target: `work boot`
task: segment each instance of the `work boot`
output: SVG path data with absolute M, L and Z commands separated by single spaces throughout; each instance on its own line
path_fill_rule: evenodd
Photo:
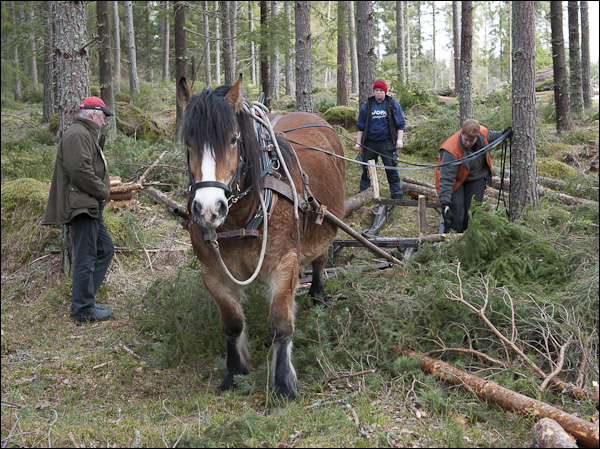
M 89 308 L 89 312 L 80 314 L 73 316 L 74 320 L 77 325 L 81 325 L 81 324 L 107 320 L 113 317 L 114 311 L 110 309 L 106 309 L 102 310 L 92 306 Z

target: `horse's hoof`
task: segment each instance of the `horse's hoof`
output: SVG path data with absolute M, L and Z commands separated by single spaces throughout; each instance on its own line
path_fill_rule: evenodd
M 284 402 L 293 400 L 297 399 L 299 395 L 295 388 L 286 388 L 274 387 L 272 394 L 273 394 L 273 398 L 277 401 L 280 401 Z
M 234 375 L 226 375 L 222 380 L 218 388 L 222 391 L 232 390 L 235 389 L 234 379 Z

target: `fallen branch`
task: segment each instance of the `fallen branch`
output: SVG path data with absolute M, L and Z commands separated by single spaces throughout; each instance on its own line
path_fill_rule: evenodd
M 462 285 L 462 281 L 459 274 L 460 268 L 460 261 L 457 267 L 457 271 L 456 275 L 458 279 L 459 291 L 459 297 L 451 293 L 446 296 L 449 300 L 462 303 L 479 316 L 493 333 L 506 345 L 513 349 L 526 364 L 527 364 L 544 380 L 549 377 L 552 384 L 558 391 L 564 392 L 577 399 L 592 400 L 598 408 L 599 397 L 597 393 L 593 394 L 589 393 L 583 389 L 567 383 L 556 377 L 554 377 L 558 372 L 549 376 L 544 373 L 537 365 L 530 360 L 514 342 L 506 338 L 489 320 L 485 314 L 485 310 L 487 306 L 487 296 L 485 297 L 483 306 L 479 309 L 466 301 L 463 296 Z M 566 345 L 561 348 L 561 353 L 566 349 Z M 562 368 L 562 363 L 559 363 L 559 368 Z
M 584 447 L 599 447 L 599 434 L 598 425 L 586 421 L 580 418 L 564 412 L 550 405 L 515 392 L 501 386 L 495 382 L 479 378 L 455 368 L 449 364 L 421 355 L 406 349 L 403 353 L 406 357 L 420 360 L 420 367 L 423 371 L 434 375 L 454 385 L 460 386 L 464 389 L 472 392 L 484 400 L 492 402 L 507 410 L 531 414 L 535 419 L 550 418 L 556 421 Z

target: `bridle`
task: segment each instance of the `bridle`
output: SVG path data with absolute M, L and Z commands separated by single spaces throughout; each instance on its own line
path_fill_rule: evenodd
M 188 191 L 191 199 L 195 196 L 196 190 L 200 188 L 211 187 L 221 188 L 225 193 L 226 198 L 230 204 L 236 202 L 248 193 L 250 188 L 247 189 L 243 192 L 241 192 L 240 183 L 245 163 L 241 155 L 241 146 L 242 142 L 241 135 L 238 131 L 235 137 L 237 142 L 238 162 L 238 166 L 236 172 L 228 184 L 217 181 L 207 181 L 195 182 L 190 167 L 190 148 L 189 144 L 186 145 L 186 149 L 188 172 L 189 177 L 188 184 Z M 239 193 L 236 195 L 232 194 L 235 191 Z

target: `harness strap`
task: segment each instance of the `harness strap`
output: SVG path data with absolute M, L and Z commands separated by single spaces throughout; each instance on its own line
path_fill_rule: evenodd
M 216 238 L 220 240 L 225 239 L 238 239 L 248 237 L 256 238 L 260 236 L 259 230 L 241 228 L 236 230 L 229 231 L 225 231 L 216 233 Z M 203 242 L 208 243 L 215 240 L 214 235 L 215 235 L 214 231 L 210 232 L 202 233 Z

